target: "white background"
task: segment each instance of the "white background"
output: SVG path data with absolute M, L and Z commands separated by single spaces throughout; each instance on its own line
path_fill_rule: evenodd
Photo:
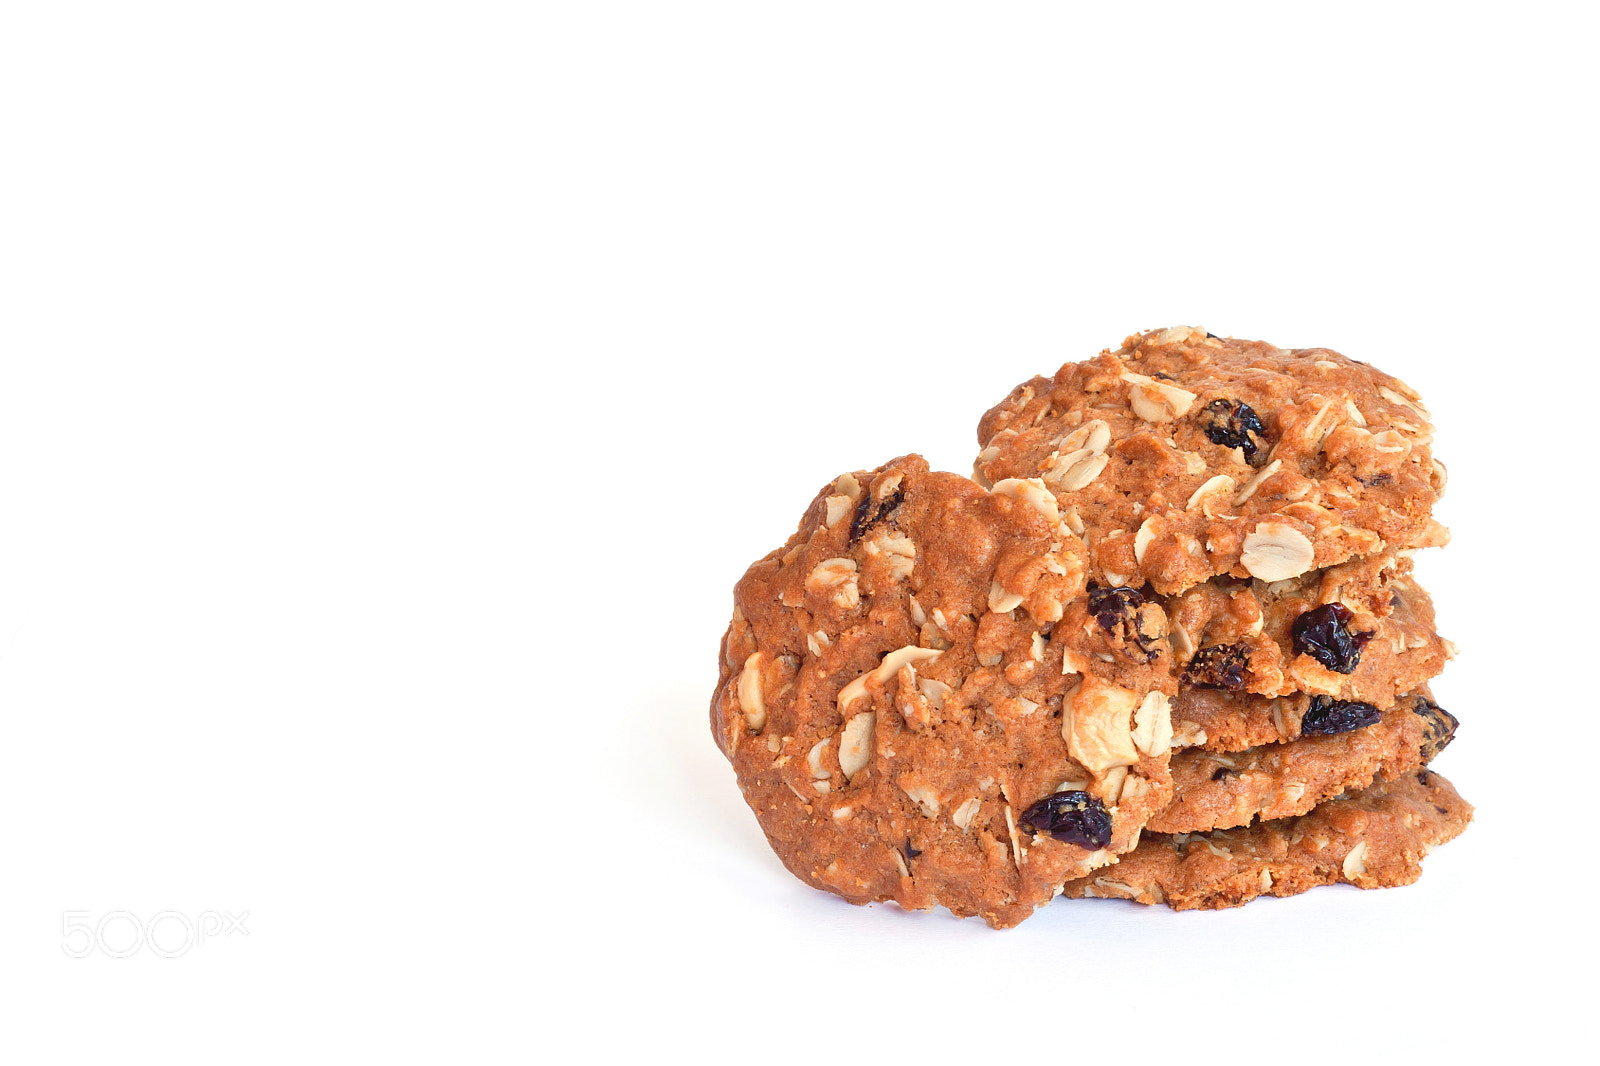
M 1577 1055 L 1595 992 L 1589 797 L 1596 394 L 1595 24 L 1580 5 L 1092 5 L 533 5 L 6 5 L 0 24 L 0 1052 L 7 1061 L 656 1061 L 1407 1061 Z M 943 469 L 968 470 L 977 416 L 1020 380 L 1177 322 L 1289 346 L 1329 346 L 1403 377 L 1431 404 L 1452 482 L 1439 511 L 1456 540 L 1419 563 L 1459 657 L 1434 688 L 1463 728 L 1437 765 L 1477 807 L 1477 823 L 1405 890 L 1329 889 L 1216 914 L 1058 901 L 1012 932 L 884 905 L 856 909 L 801 885 L 770 854 L 705 723 L 732 586 L 748 563 L 783 541 L 825 480 L 915 449 Z M 246 913 L 245 928 L 170 957 L 70 957 L 62 925 L 119 912 Z

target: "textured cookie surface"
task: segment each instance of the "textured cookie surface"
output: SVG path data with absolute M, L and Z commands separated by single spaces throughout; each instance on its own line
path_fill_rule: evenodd
M 1181 749 L 1198 749 L 1227 753 L 1294 740 L 1300 737 L 1302 719 L 1314 705 L 1321 706 L 1334 697 L 1295 693 L 1280 697 L 1265 697 L 1231 692 L 1219 688 L 1182 686 L 1171 702 L 1175 734 L 1174 747 Z M 1381 712 L 1407 698 L 1402 695 L 1390 700 L 1348 701 L 1341 702 L 1365 702 Z M 1418 668 L 1415 677 L 1432 677 L 1431 673 Z
M 991 492 L 957 475 L 930 472 L 919 457 L 909 456 L 872 471 L 842 476 L 818 494 L 788 543 L 751 567 L 735 589 L 735 615 L 723 642 L 722 676 L 711 706 L 711 726 L 775 852 L 800 879 L 856 902 L 892 899 L 915 910 L 941 905 L 999 926 L 1015 924 L 1058 893 L 1064 880 L 1106 864 L 1136 844 L 1145 821 L 1169 801 L 1171 663 L 1160 656 L 1102 657 L 1113 631 L 1060 625 L 1085 594 L 1083 542 L 1063 526 L 1053 498 L 1038 482 L 998 483 Z
M 1169 619 L 1169 642 L 1185 686 L 1275 697 L 1298 692 L 1390 705 L 1396 696 L 1437 675 L 1454 649 L 1434 630 L 1434 610 L 1428 595 L 1410 580 L 1411 559 L 1385 555 L 1351 562 L 1274 583 L 1217 578 L 1172 597 L 1159 598 Z
M 1178 910 L 1239 906 L 1261 895 L 1290 896 L 1320 885 L 1344 882 L 1366 889 L 1410 884 L 1420 876 L 1422 859 L 1436 846 L 1455 838 L 1471 820 L 1472 809 L 1441 775 L 1426 770 L 1378 781 L 1365 790 L 1325 802 L 1307 815 L 1262 823 L 1246 829 L 1195 834 L 1146 833 L 1139 847 L 1113 867 L 1067 883 L 1068 897 L 1127 898 L 1146 904 L 1165 903 Z
M 1171 765 L 1174 787 L 1174 800 L 1148 823 L 1150 830 L 1170 833 L 1207 831 L 1246 825 L 1256 819 L 1271 820 L 1304 814 L 1329 797 L 1367 787 L 1378 776 L 1394 779 L 1422 768 L 1453 736 L 1457 721 L 1423 694 L 1404 697 L 1393 707 L 1381 712 L 1372 705 L 1321 699 L 1304 716 L 1306 734 L 1295 740 L 1228 753 L 1191 749 L 1175 753 Z
M 988 484 L 1007 478 L 1042 478 L 1057 496 L 1067 523 L 1088 539 L 1091 581 L 1108 586 L 1150 586 L 1168 596 L 1222 574 L 1276 581 L 1396 547 L 1442 545 L 1449 535 L 1430 515 L 1445 482 L 1444 468 L 1432 458 L 1430 417 L 1413 390 L 1399 380 L 1324 348 L 1284 351 L 1265 343 L 1220 338 L 1181 326 L 1128 338 L 1121 349 L 1026 382 L 981 419 L 975 477 Z
M 1369 888 L 1414 880 L 1425 850 L 1460 831 L 1472 813 L 1441 778 L 1419 769 L 1452 737 L 1456 721 L 1431 702 L 1424 687 L 1455 651 L 1434 629 L 1433 606 L 1411 575 L 1411 552 L 1449 539 L 1430 511 L 1445 485 L 1425 407 L 1404 383 L 1325 349 L 1290 351 L 1179 328 L 1129 338 L 1121 349 L 1024 384 L 981 420 L 974 480 L 933 471 L 916 455 L 838 477 L 817 494 L 787 543 L 750 567 L 738 585 L 711 706 L 711 728 L 776 854 L 799 879 L 856 903 L 887 900 L 1013 926 L 1056 895 L 1122 896 L 1184 908 L 1234 906 L 1266 891 L 1281 896 L 1340 879 Z

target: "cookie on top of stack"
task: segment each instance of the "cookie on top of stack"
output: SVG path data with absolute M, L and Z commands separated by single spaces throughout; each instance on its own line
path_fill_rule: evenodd
M 738 586 L 711 711 L 713 730 L 776 853 L 799 878 L 856 902 L 890 899 L 1012 926 L 1056 895 L 1121 897 L 1182 908 L 1228 906 L 1342 880 L 1368 888 L 1412 882 L 1428 849 L 1462 831 L 1472 811 L 1427 764 L 1451 739 L 1456 723 L 1425 687 L 1454 651 L 1434 630 L 1432 604 L 1412 577 L 1410 553 L 1449 539 L 1430 511 L 1445 486 L 1425 407 L 1404 383 L 1325 349 L 1287 351 L 1179 327 L 1129 338 L 1120 349 L 1023 384 L 982 418 L 973 480 L 930 471 L 916 455 L 841 476 L 817 494 L 788 543 L 751 567 Z

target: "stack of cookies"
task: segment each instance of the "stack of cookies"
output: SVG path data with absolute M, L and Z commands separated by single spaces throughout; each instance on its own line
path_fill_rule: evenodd
M 1179 327 L 1127 339 L 1121 349 L 1025 383 L 982 418 L 973 479 L 933 471 L 916 455 L 838 477 L 817 494 L 786 544 L 752 566 L 738 585 L 711 713 L 713 731 L 776 853 L 799 878 L 855 902 L 889 899 L 1013 926 L 1056 895 L 1118 897 L 1185 908 L 1230 906 L 1338 881 L 1374 888 L 1415 881 L 1424 854 L 1464 829 L 1472 810 L 1428 764 L 1456 729 L 1426 688 L 1454 651 L 1434 630 L 1432 604 L 1412 576 L 1411 553 L 1448 540 L 1430 510 L 1445 486 L 1426 410 L 1406 384 L 1326 349 L 1289 351 Z

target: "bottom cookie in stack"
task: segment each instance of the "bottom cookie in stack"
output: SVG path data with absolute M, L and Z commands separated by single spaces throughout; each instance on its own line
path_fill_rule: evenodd
M 1218 909 L 1241 905 L 1261 895 L 1290 896 L 1321 885 L 1347 883 L 1366 889 L 1411 884 L 1420 876 L 1422 859 L 1436 846 L 1455 838 L 1471 820 L 1472 808 L 1439 773 L 1423 770 L 1393 778 L 1379 778 L 1365 789 L 1329 799 L 1304 816 L 1260 822 L 1249 827 L 1203 833 L 1145 833 L 1138 847 L 1113 867 L 1067 882 L 1064 894 L 1072 898 L 1123 898 L 1146 904 L 1165 903 L 1177 910 Z

